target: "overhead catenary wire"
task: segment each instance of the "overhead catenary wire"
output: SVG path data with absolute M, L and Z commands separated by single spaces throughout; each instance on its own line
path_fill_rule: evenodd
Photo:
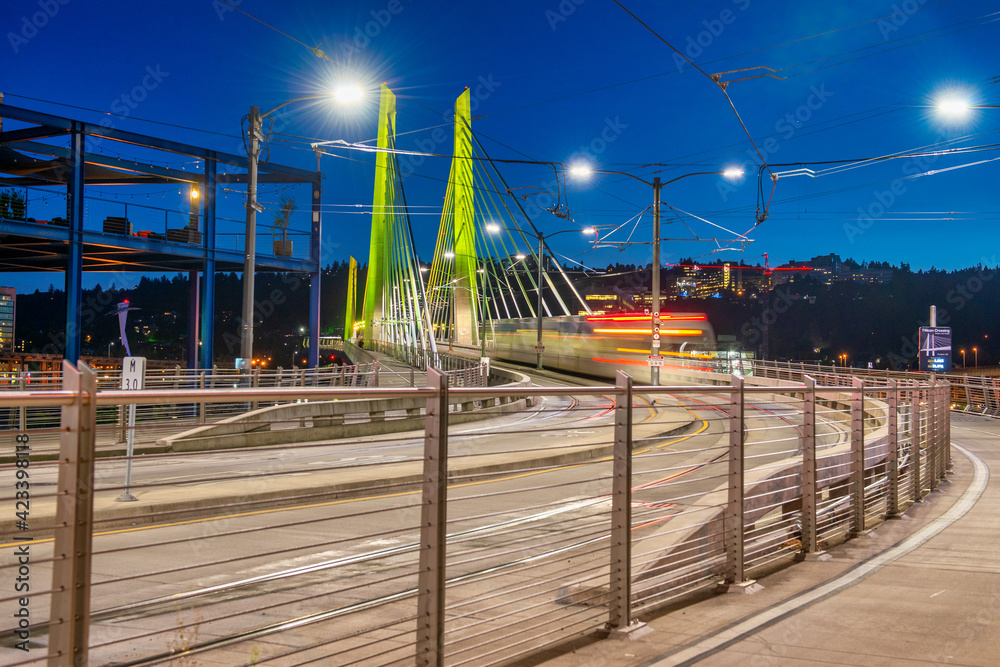
M 678 69 L 674 69 L 603 86 L 526 104 L 481 115 L 477 118 L 485 118 L 570 99 L 619 87 L 640 83 L 661 77 L 676 74 L 691 67 L 682 66 Z M 717 58 L 710 60 L 703 61 L 703 65 L 713 64 L 782 47 L 825 36 L 846 30 L 884 21 L 892 18 L 897 12 L 881 16 L 862 22 L 839 27 L 818 33 Z M 924 9 L 951 2 L 955 0 L 939 0 L 939 2 L 923 5 Z
M 235 10 L 240 12 L 255 21 L 295 42 L 307 48 L 316 56 L 321 59 L 329 61 L 331 59 L 317 46 L 311 46 L 289 34 L 257 17 L 251 14 L 242 8 L 228 0 L 218 0 Z
M 726 84 L 721 82 L 718 76 L 709 74 L 695 63 L 685 54 L 674 46 L 650 26 L 642 20 L 630 10 L 619 0 L 614 0 L 614 2 L 658 39 L 691 65 L 695 69 L 719 88 L 722 92 L 761 161 L 762 165 L 770 172 L 766 159 L 754 140 L 726 89 Z M 759 223 L 767 216 L 766 207 L 763 212 L 758 213 Z

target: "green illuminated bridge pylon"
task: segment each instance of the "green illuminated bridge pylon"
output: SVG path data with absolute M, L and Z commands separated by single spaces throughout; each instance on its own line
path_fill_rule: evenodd
M 455 103 L 454 149 L 433 257 L 429 267 L 421 266 L 415 252 L 413 231 L 405 199 L 395 143 L 396 96 L 383 85 L 380 102 L 371 237 L 362 319 L 364 344 L 369 347 L 388 345 L 415 360 L 435 364 L 440 346 L 483 346 L 493 335 L 494 322 L 503 319 L 537 317 L 538 270 L 541 263 L 544 284 L 542 314 L 546 316 L 587 313 L 591 310 L 564 273 L 560 263 L 547 255 L 542 236 L 472 132 L 469 90 L 465 90 Z M 579 305 L 570 309 L 563 296 L 571 295 Z

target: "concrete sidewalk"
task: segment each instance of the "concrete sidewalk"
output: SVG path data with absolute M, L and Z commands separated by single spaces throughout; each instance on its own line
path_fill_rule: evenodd
M 952 430 L 954 474 L 924 501 L 908 509 L 904 520 L 883 522 L 870 536 L 855 539 L 830 549 L 831 561 L 798 563 L 758 580 L 766 588 L 753 595 L 707 595 L 641 619 L 653 631 L 631 639 L 603 639 L 596 633 L 524 663 L 549 667 L 665 667 L 669 665 L 844 665 L 935 664 L 1000 665 L 1000 562 L 996 557 L 1000 542 L 1000 480 L 990 484 L 989 470 L 1000 467 L 1000 421 L 954 416 Z

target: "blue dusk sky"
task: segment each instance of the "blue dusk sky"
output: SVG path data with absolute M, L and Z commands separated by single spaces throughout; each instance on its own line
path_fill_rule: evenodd
M 650 181 L 739 166 L 746 175 L 734 183 L 715 175 L 694 176 L 664 186 L 663 262 L 727 260 L 777 264 L 833 252 L 860 261 L 907 262 L 914 270 L 999 264 L 996 187 L 1000 175 L 999 108 L 982 108 L 947 117 L 935 107 L 943 97 L 1000 106 L 996 46 L 1000 41 L 1000 12 L 995 1 L 965 0 L 789 2 L 774 0 L 708 0 L 697 2 L 631 0 L 507 0 L 503 2 L 258 0 L 181 0 L 150 4 L 121 0 L 6 0 L 3 9 L 0 84 L 5 103 L 230 152 L 242 151 L 241 119 L 253 104 L 265 111 L 295 97 L 319 94 L 341 81 L 358 80 L 368 89 L 364 102 L 348 109 L 326 101 L 291 104 L 276 118 L 269 159 L 309 170 L 317 168 L 311 141 L 374 142 L 378 87 L 383 81 L 398 94 L 397 148 L 450 154 L 450 114 L 456 97 L 468 86 L 473 100 L 473 128 L 490 158 L 588 165 Z M 603 174 L 555 179 L 548 165 L 501 165 L 497 167 L 543 233 L 596 226 L 599 241 L 566 233 L 550 243 L 561 257 L 592 267 L 649 263 L 652 188 L 627 176 Z M 367 257 L 374 164 L 373 154 L 340 148 L 322 158 L 324 263 Z M 428 260 L 433 250 L 449 166 L 447 158 L 403 159 L 404 182 L 419 254 Z M 177 213 L 183 193 L 164 185 L 119 192 L 96 187 L 95 200 L 156 204 Z M 63 282 L 60 274 L 0 277 L 23 290 Z M 31 192 L 29 216 L 46 217 L 43 207 L 56 211 L 65 199 Z M 220 216 L 239 224 L 243 194 L 233 191 L 220 200 Z M 91 273 L 86 282 L 128 284 L 126 277 Z M 266 206 L 274 204 L 286 191 L 268 185 L 260 195 Z M 569 220 L 544 211 L 558 202 L 569 211 Z

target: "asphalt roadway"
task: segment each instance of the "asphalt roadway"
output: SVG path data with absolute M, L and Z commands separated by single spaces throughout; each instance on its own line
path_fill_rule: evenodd
M 646 626 L 626 637 L 601 638 L 596 634 L 519 664 L 549 667 L 664 667 L 678 665 L 728 666 L 841 665 L 998 665 L 1000 656 L 1000 481 L 990 482 L 990 469 L 1000 469 L 1000 420 L 952 414 L 953 474 L 921 503 L 908 509 L 903 520 L 886 521 L 867 536 L 848 541 L 828 551 L 831 560 L 801 562 L 759 580 L 765 589 L 753 594 L 705 594 L 699 601 L 676 606 L 638 620 Z

